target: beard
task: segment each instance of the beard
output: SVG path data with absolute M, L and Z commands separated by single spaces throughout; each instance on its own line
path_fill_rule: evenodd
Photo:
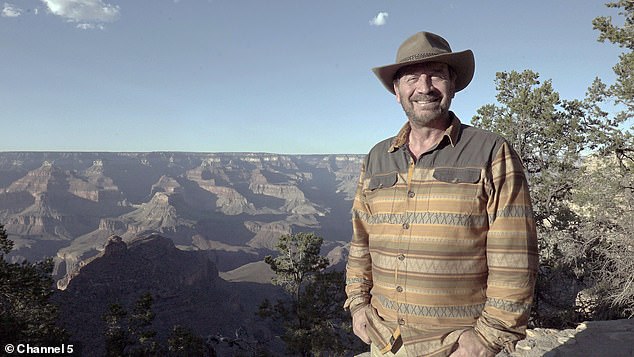
M 430 126 L 430 124 L 437 121 L 443 121 L 441 122 L 447 121 L 451 99 L 440 96 L 417 96 L 410 98 L 401 98 L 401 105 L 407 117 L 411 123 L 417 127 L 423 127 Z M 414 103 L 418 101 L 428 102 L 436 104 L 427 108 L 417 108 L 418 104 Z

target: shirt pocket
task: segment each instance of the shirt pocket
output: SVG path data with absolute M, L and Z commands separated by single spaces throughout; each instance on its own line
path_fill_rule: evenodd
M 486 213 L 486 201 L 483 195 L 483 182 L 480 168 L 436 168 L 433 173 L 434 180 L 430 188 L 428 197 L 429 201 L 428 207 L 430 212 L 447 213 L 445 214 L 454 215 L 458 218 L 465 215 L 470 216 L 474 214 Z
M 371 214 L 390 212 L 393 208 L 393 204 L 396 197 L 396 185 L 398 181 L 398 172 L 390 172 L 388 173 L 382 173 L 374 175 L 367 180 L 367 185 L 363 191 L 365 198 L 367 208 Z

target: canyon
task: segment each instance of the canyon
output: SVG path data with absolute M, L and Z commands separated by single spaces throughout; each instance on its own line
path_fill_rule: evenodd
M 53 256 L 55 264 L 54 276 L 60 289 L 65 289 L 81 268 L 104 250 L 109 237 L 116 235 L 126 242 L 155 233 L 171 240 L 178 249 L 186 251 L 209 251 L 219 272 L 229 272 L 246 265 L 261 262 L 264 256 L 271 253 L 279 236 L 301 231 L 312 231 L 324 238 L 324 255 L 329 254 L 334 262 L 341 262 L 345 257 L 350 236 L 350 207 L 363 155 L 283 155 L 263 153 L 192 153 L 170 152 L 133 153 L 85 152 L 1 152 L 0 157 L 0 221 L 15 244 L 9 259 L 34 261 Z

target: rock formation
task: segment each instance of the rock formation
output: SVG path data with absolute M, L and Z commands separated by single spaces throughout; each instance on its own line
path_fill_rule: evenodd
M 516 351 L 509 354 L 504 352 L 500 353 L 497 357 L 533 357 L 544 356 L 555 357 L 578 356 L 598 357 L 609 356 L 634 356 L 634 319 L 629 320 L 597 321 L 583 322 L 573 329 L 560 330 L 539 328 L 528 330 L 526 339 L 519 341 L 516 347 Z
M 539 328 L 527 330 L 527 338 L 517 343 L 516 351 L 511 353 L 503 352 L 498 353 L 495 357 L 629 357 L 634 356 L 634 319 L 584 322 L 573 329 L 560 330 Z M 370 357 L 370 352 L 355 355 L 355 357 Z
M 91 346 L 83 351 L 85 355 L 103 355 L 104 342 L 103 335 L 105 325 L 101 318 L 111 304 L 117 303 L 130 311 L 135 301 L 143 294 L 149 292 L 154 299 L 153 310 L 157 314 L 151 328 L 159 333 L 159 338 L 164 338 L 174 325 L 186 326 L 201 336 L 217 334 L 221 332 L 230 333 L 241 327 L 245 328 L 254 336 L 268 331 L 254 314 L 260 301 L 266 297 L 273 298 L 278 296 L 279 290 L 270 285 L 242 283 L 229 283 L 219 278 L 217 269 L 204 251 L 183 251 L 176 248 L 170 239 L 156 235 L 152 235 L 135 239 L 128 243 L 118 236 L 110 237 L 103 251 L 80 269 L 77 275 L 69 283 L 66 290 L 55 295 L 60 308 L 61 321 L 75 341 L 82 341 L 83 346 Z M 262 341 L 272 336 L 258 336 Z
M 242 264 L 254 262 L 264 253 L 251 254 L 246 251 L 271 250 L 281 234 L 310 230 L 323 236 L 326 241 L 344 241 L 350 238 L 350 187 L 355 187 L 361 155 L 283 155 L 256 153 L 235 154 L 229 153 L 159 153 L 0 153 L 0 221 L 17 244 L 11 259 L 25 257 L 32 260 L 54 255 L 56 263 L 55 272 L 61 287 L 65 287 L 83 262 L 102 252 L 109 236 L 117 235 L 128 241 L 137 235 L 154 232 L 171 239 L 181 249 L 219 251 L 217 263 L 223 267 L 237 268 L 232 262 L 224 263 L 232 249 Z
M 244 223 L 246 228 L 255 234 L 254 238 L 247 243 L 248 246 L 256 248 L 265 248 L 273 250 L 280 236 L 291 234 L 292 230 L 291 224 L 285 221 L 279 221 L 267 223 L 261 222 L 248 221 Z

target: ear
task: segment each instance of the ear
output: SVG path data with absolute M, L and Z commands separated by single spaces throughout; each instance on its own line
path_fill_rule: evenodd
M 400 103 L 400 96 L 398 88 L 398 79 L 394 79 L 393 82 L 393 86 L 396 97 L 396 101 Z
M 450 72 L 451 75 L 450 78 L 448 91 L 451 93 L 449 97 L 452 99 L 456 96 L 455 95 L 456 79 L 455 72 L 451 71 Z

